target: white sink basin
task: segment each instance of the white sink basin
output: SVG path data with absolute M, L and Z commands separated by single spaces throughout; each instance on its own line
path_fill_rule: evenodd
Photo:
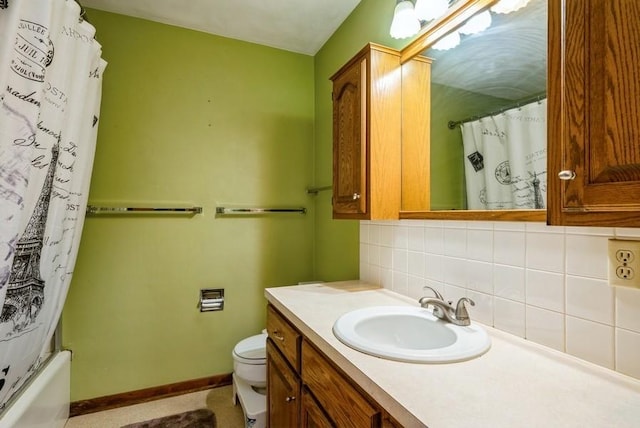
M 490 337 L 483 328 L 473 323 L 469 326 L 458 326 L 435 317 L 431 311 L 420 307 L 402 306 L 375 306 L 351 311 L 340 317 L 333 326 L 333 333 L 342 342 L 348 346 L 367 354 L 391 360 L 420 363 L 445 363 L 463 361 L 477 357 L 488 351 L 491 345 Z

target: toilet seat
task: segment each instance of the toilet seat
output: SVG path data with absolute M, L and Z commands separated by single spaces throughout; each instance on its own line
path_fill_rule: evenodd
M 244 339 L 237 343 L 233 350 L 233 357 L 235 361 L 246 364 L 257 365 L 262 365 L 266 364 L 266 342 L 267 336 L 266 332 L 261 334 L 255 335 Z
M 266 364 L 266 347 L 267 333 L 264 329 L 262 333 L 244 339 L 237 343 L 232 352 L 234 371 L 233 376 L 234 404 L 239 401 L 243 409 L 247 427 L 266 428 L 266 397 L 264 393 L 267 381 Z

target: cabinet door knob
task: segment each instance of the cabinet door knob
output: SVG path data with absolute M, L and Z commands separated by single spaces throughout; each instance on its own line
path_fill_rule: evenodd
M 354 200 L 360 199 L 361 195 L 357 193 L 354 193 L 352 197 L 353 201 Z
M 571 180 L 575 179 L 576 175 L 575 171 L 569 170 L 564 170 L 558 173 L 558 177 L 562 180 Z
M 285 401 L 288 402 L 294 401 L 297 398 L 294 396 L 289 396 L 287 397 L 286 397 Z
M 278 330 L 274 330 L 273 333 L 273 337 L 278 340 L 280 341 L 284 341 L 284 337 L 282 333 Z

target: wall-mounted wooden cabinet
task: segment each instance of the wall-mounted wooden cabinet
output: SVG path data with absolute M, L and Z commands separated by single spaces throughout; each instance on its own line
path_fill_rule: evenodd
M 402 198 L 401 181 L 405 176 L 417 183 L 428 175 L 428 153 L 414 145 L 403 154 L 402 132 L 404 132 L 402 87 L 404 73 L 413 82 L 428 85 L 428 60 L 411 61 L 412 67 L 405 70 L 401 67 L 399 51 L 374 44 L 368 44 L 332 77 L 333 85 L 333 217 L 341 219 L 398 219 Z M 406 154 L 427 169 L 407 168 L 408 174 L 403 175 L 403 158 Z M 415 185 L 426 192 L 429 184 L 425 181 Z M 424 137 L 425 132 L 414 132 L 412 140 Z M 420 106 L 422 112 L 429 106 L 424 101 Z M 421 141 L 422 148 L 429 148 L 425 141 Z M 419 96 L 428 96 L 427 92 Z
M 267 329 L 269 336 L 267 343 L 267 382 L 268 426 L 276 428 L 283 427 L 371 427 L 392 428 L 398 425 L 377 403 L 367 396 L 305 337 L 300 334 L 284 317 L 271 306 L 267 308 Z
M 400 51 L 369 43 L 332 77 L 333 85 L 333 217 L 343 219 L 398 219 L 400 210 L 429 210 L 429 135 L 430 59 L 417 57 L 400 66 Z
M 640 9 L 636 0 L 599 0 L 583 1 L 549 0 L 549 95 L 548 99 L 549 135 L 549 202 L 548 219 L 550 224 L 590 226 L 640 226 L 640 25 Z M 563 171 L 566 179 L 562 181 L 557 175 Z

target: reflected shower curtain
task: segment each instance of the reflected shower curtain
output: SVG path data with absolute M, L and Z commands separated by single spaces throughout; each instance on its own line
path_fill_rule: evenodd
M 50 350 L 50 343 L 62 310 L 73 271 L 82 229 L 95 148 L 103 72 L 106 64 L 101 58 L 101 46 L 94 40 L 95 28 L 80 19 L 80 8 L 73 0 L 0 0 L 0 411 L 11 397 L 37 370 Z
M 499 209 L 543 209 L 546 205 L 546 161 L 547 157 L 546 130 L 546 99 L 471 122 L 463 123 L 461 127 L 464 147 L 464 159 L 468 209 L 476 210 Z

